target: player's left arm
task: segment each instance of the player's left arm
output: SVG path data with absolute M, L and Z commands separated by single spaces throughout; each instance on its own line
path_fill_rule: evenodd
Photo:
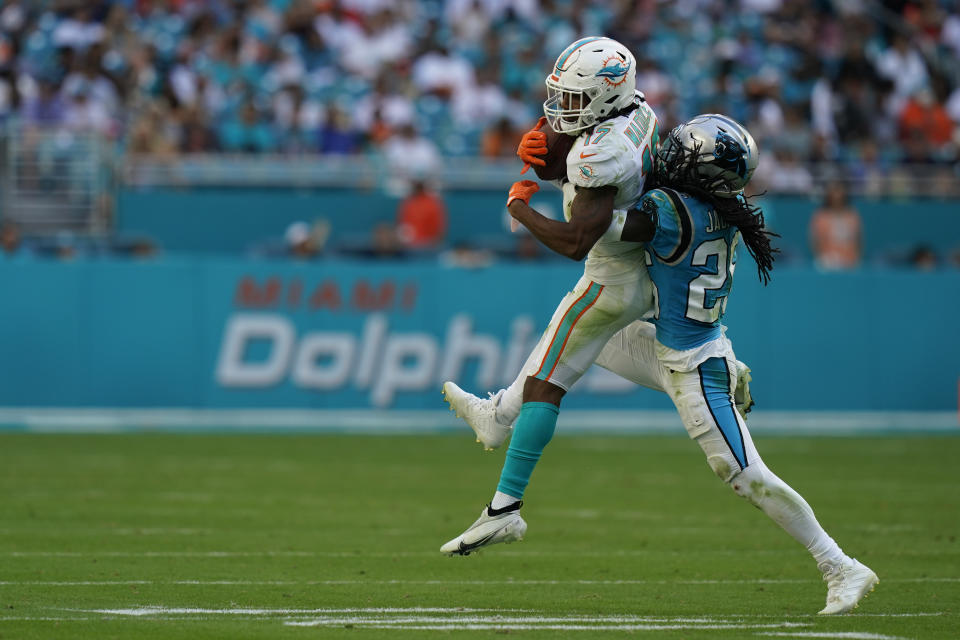
M 627 212 L 626 219 L 619 239 L 626 241 L 647 243 L 654 257 L 669 264 L 673 263 L 686 253 L 692 239 L 693 222 L 688 216 L 681 215 L 678 206 L 686 212 L 686 208 L 679 204 L 680 195 L 673 192 L 673 197 L 665 189 L 654 189 L 645 193 L 635 207 Z
M 525 226 L 541 242 L 553 251 L 577 261 L 583 260 L 589 251 L 610 226 L 613 216 L 613 206 L 617 191 L 616 186 L 604 186 L 592 188 L 577 187 L 576 195 L 572 203 L 570 221 L 564 222 L 553 220 L 544 216 L 529 206 L 529 199 L 538 189 L 537 185 L 531 181 L 522 181 L 514 184 L 511 189 L 507 208 L 512 217 Z
M 654 238 L 656 230 L 656 222 L 649 212 L 645 211 L 641 208 L 635 208 L 628 211 L 620 237 L 621 241 L 636 242 L 649 242 Z

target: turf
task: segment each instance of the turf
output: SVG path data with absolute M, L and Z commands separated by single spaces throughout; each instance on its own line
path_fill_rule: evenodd
M 882 582 L 852 615 L 824 619 L 813 614 L 823 605 L 825 587 L 806 551 L 712 476 L 697 447 L 686 438 L 558 436 L 549 447 L 526 497 L 527 540 L 463 558 L 441 557 L 437 547 L 472 522 L 494 488 L 503 454 L 485 454 L 465 436 L 432 436 L 35 435 L 0 434 L 0 638 L 420 638 L 425 636 L 556 638 L 632 637 L 697 638 L 832 637 L 960 638 L 960 523 L 956 468 L 960 445 L 958 437 L 757 438 L 768 465 L 809 499 L 821 521 L 847 551 L 873 566 Z

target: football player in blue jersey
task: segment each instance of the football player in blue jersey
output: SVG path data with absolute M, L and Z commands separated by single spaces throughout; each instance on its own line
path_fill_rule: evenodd
M 624 367 L 616 362 L 629 351 L 637 366 L 653 371 L 675 404 L 689 435 L 701 446 L 713 471 L 739 495 L 749 500 L 809 550 L 829 587 L 823 614 L 844 613 L 854 608 L 879 581 L 874 571 L 844 553 L 817 521 L 811 508 L 800 495 L 766 467 L 754 445 L 742 415 L 735 409 L 733 396 L 737 385 L 736 357 L 721 322 L 731 288 L 736 262 L 736 248 L 742 242 L 756 262 L 760 278 L 767 284 L 775 255 L 759 208 L 749 203 L 742 192 L 758 163 L 756 142 L 745 128 L 726 116 L 706 113 L 673 129 L 660 148 L 655 175 L 656 187 L 647 192 L 627 220 L 620 239 L 646 242 L 648 251 L 647 268 L 655 290 L 654 318 L 655 340 L 650 341 L 648 331 L 640 322 L 626 328 L 606 346 L 596 363 L 616 370 Z
M 737 361 L 721 322 L 731 288 L 738 244 L 744 244 L 756 262 L 760 278 L 767 284 L 775 255 L 760 209 L 749 202 L 742 192 L 758 163 L 758 149 L 748 130 L 726 116 L 707 113 L 673 129 L 658 151 L 652 187 L 627 216 L 619 236 L 620 241 L 646 243 L 646 267 L 654 289 L 654 314 L 651 322 L 636 321 L 612 336 L 595 361 L 598 365 L 651 388 L 664 390 L 672 399 L 691 438 L 699 443 L 715 473 L 739 495 L 754 504 L 809 550 L 829 587 L 823 615 L 850 612 L 879 582 L 875 572 L 844 553 L 817 521 L 811 508 L 802 497 L 765 466 L 754 445 L 742 415 L 750 406 L 748 369 Z M 498 409 L 497 420 L 509 424 L 511 416 L 502 418 Z

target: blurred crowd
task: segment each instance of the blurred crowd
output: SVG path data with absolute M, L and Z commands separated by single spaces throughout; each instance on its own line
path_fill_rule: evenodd
M 3 0 L 0 10 L 0 117 L 80 131 L 94 130 L 120 141 L 129 152 L 166 156 L 194 152 L 383 154 L 406 158 L 411 171 L 428 172 L 446 155 L 511 156 L 518 137 L 539 115 L 545 71 L 565 45 L 583 35 L 607 34 L 627 44 L 637 55 L 638 84 L 667 127 L 698 112 L 721 111 L 747 124 L 767 153 L 757 180 L 763 187 L 782 192 L 808 192 L 816 179 L 842 171 L 863 192 L 909 187 L 913 175 L 902 166 L 921 167 L 926 188 L 948 191 L 955 176 L 960 116 L 960 12 L 956 1 L 926 0 L 372 0 Z
M 445 247 L 445 203 L 431 180 L 447 156 L 513 158 L 519 136 L 540 116 L 545 73 L 564 46 L 584 35 L 605 34 L 624 42 L 637 56 L 637 84 L 658 113 L 663 130 L 699 112 L 724 112 L 746 124 L 760 143 L 763 159 L 751 186 L 757 192 L 820 194 L 819 188 L 834 183 L 810 227 L 810 247 L 822 269 L 852 268 L 862 262 L 860 217 L 845 194 L 960 195 L 960 2 L 952 0 L 339 0 L 0 0 L 0 121 L 17 121 L 26 134 L 18 186 L 36 193 L 49 189 L 30 172 L 58 174 L 63 141 L 31 142 L 30 131 L 95 132 L 128 153 L 169 161 L 188 153 L 377 155 L 403 186 L 393 191 L 401 203 L 394 223 L 375 226 L 365 247 L 335 249 L 357 255 L 400 258 L 434 249 L 456 264 L 483 264 L 489 257 L 465 247 Z M 3 229 L 14 252 L 68 257 L 113 252 L 148 257 L 157 252 L 148 239 L 122 240 L 120 250 L 59 233 L 39 243 L 21 243 L 13 223 Z M 294 225 L 256 252 L 305 259 L 331 254 L 329 227 L 305 222 Z M 513 258 L 536 257 L 537 244 L 524 235 Z M 930 264 L 928 252 L 919 246 L 903 263 Z M 960 257 L 942 256 L 937 263 L 960 263 Z M 102 217 L 109 227 L 109 202 Z

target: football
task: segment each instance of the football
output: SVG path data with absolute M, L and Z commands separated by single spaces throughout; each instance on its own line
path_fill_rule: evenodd
M 541 156 L 547 163 L 543 166 L 533 165 L 533 169 L 541 180 L 555 180 L 565 177 L 567 169 L 566 158 L 577 137 L 556 132 L 546 123 L 542 129 L 547 135 L 547 155 Z

